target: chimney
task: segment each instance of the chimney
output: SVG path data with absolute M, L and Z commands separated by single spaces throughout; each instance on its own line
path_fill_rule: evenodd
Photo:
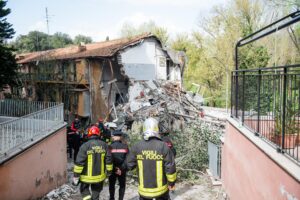
M 84 43 L 82 41 L 78 46 L 78 52 L 81 52 L 86 50 L 86 47 Z

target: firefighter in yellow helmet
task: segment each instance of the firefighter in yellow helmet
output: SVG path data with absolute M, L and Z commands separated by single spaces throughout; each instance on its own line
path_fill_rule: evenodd
M 153 118 L 149 118 L 145 120 L 143 127 L 143 140 L 134 145 L 132 149 L 127 158 L 127 167 L 130 171 L 137 166 L 139 183 L 138 190 L 140 196 L 140 200 L 146 200 L 155 198 L 157 200 L 169 200 L 169 190 L 174 190 L 175 186 L 176 176 L 176 168 L 173 154 L 168 146 L 163 142 L 160 139 L 158 124 L 157 120 Z
M 83 200 L 99 200 L 99 195 L 103 187 L 103 182 L 106 177 L 106 170 L 109 175 L 113 169 L 112 162 L 111 153 L 108 148 L 107 144 L 99 139 L 100 131 L 98 127 L 92 126 L 89 130 L 87 136 L 89 140 L 80 147 L 75 163 L 74 170 L 73 185 L 78 185 L 81 181 L 80 190 Z M 89 193 L 91 188 L 92 194 Z

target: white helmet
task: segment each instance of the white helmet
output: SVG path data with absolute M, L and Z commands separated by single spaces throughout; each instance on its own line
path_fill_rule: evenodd
M 103 125 L 107 127 L 107 128 L 111 128 L 116 129 L 117 127 L 116 123 L 112 122 L 107 122 Z
M 146 119 L 143 125 L 143 136 L 144 140 L 149 140 L 150 137 L 155 137 L 160 138 L 159 132 L 158 121 L 156 119 L 152 118 L 147 118 L 149 119 Z

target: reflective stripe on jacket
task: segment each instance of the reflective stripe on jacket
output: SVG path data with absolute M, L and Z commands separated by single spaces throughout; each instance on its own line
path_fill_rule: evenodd
M 121 169 L 121 170 L 125 170 L 126 167 L 125 162 L 126 156 L 129 151 L 127 145 L 122 143 L 121 141 L 114 141 L 109 147 L 112 155 L 112 159 L 114 167 L 114 168 L 117 167 Z
M 176 168 L 173 154 L 169 148 L 165 143 L 158 139 L 154 138 L 150 138 L 150 140 L 146 141 L 142 141 L 136 144 L 132 149 L 127 158 L 127 168 L 130 170 L 137 166 L 138 172 L 139 181 L 139 185 L 138 189 L 141 196 L 148 198 L 153 198 L 158 197 L 164 194 L 168 191 L 168 184 L 173 184 L 176 180 Z
M 107 144 L 93 136 L 90 139 L 80 147 L 76 160 L 74 167 L 74 171 L 75 175 L 80 175 L 80 181 L 84 182 L 85 183 L 98 183 L 103 181 L 106 177 L 106 171 L 112 171 L 113 168 L 112 163 L 111 154 L 108 148 Z

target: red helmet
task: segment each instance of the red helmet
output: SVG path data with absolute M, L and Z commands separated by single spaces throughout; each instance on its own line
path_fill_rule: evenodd
M 88 131 L 88 135 L 86 136 L 91 137 L 93 135 L 100 136 L 100 131 L 98 127 L 96 126 L 92 126 Z
M 103 118 L 99 117 L 98 121 L 101 122 L 103 122 Z

